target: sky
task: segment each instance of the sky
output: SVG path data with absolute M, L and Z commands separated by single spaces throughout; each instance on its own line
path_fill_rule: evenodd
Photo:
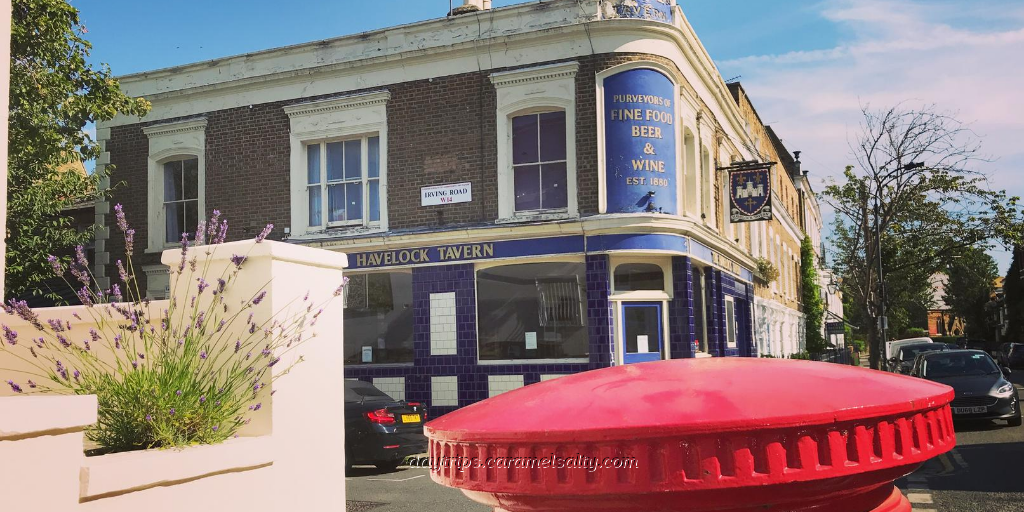
M 851 161 L 848 141 L 857 134 L 862 107 L 882 108 L 901 102 L 910 107 L 929 105 L 955 114 L 978 135 L 988 162 L 977 163 L 977 170 L 987 173 L 992 187 L 1024 197 L 1024 62 L 1024 3 L 1020 0 L 869 0 L 777 1 L 677 0 L 726 81 L 738 77 L 765 123 L 772 125 L 790 150 L 799 150 L 818 192 Z M 119 0 L 71 0 L 79 10 L 93 46 L 92 62 L 109 64 L 114 74 L 121 75 L 349 34 L 445 16 L 448 2 L 431 0 L 397 0 L 377 2 L 289 0 L 285 9 L 278 0 L 212 1 L 179 0 L 173 4 Z M 1009 252 L 998 248 L 991 251 L 1004 274 L 1009 264 Z M 494 7 L 515 4 L 516 0 L 494 0 Z

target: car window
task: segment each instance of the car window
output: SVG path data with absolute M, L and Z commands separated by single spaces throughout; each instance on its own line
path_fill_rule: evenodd
M 930 344 L 914 345 L 901 348 L 901 361 L 913 361 L 916 356 L 921 353 L 931 351 L 940 351 L 945 348 L 943 344 L 931 343 Z
M 922 364 L 922 376 L 926 378 L 934 378 L 989 374 L 1001 372 L 988 354 L 973 352 L 947 352 L 942 354 L 929 355 Z
M 378 389 L 371 384 L 361 381 L 345 380 L 345 402 L 375 401 L 394 401 L 394 399 L 382 391 Z

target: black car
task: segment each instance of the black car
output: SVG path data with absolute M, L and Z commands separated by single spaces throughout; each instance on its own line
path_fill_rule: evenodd
M 1011 343 L 1006 358 L 1006 366 L 1010 368 L 1017 368 L 1024 367 L 1024 343 Z
M 951 404 L 954 420 L 1006 420 L 1009 426 L 1020 426 L 1022 422 L 1019 400 L 1016 388 L 1004 377 L 1011 371 L 1005 368 L 1001 369 L 989 355 L 979 350 L 959 350 L 955 351 L 933 352 L 922 353 L 917 359 L 910 375 L 945 384 L 955 388 L 955 397 Z
M 356 464 L 371 464 L 382 470 L 393 471 L 407 456 L 426 452 L 427 441 L 423 431 L 423 424 L 427 418 L 426 408 L 419 403 L 396 400 L 371 384 L 354 380 L 345 380 L 345 418 L 346 464 L 350 466 Z
M 946 343 L 933 343 L 923 342 L 900 346 L 894 357 L 894 363 L 892 366 L 894 373 L 910 374 L 917 356 L 923 353 L 933 351 L 946 351 L 950 349 Z

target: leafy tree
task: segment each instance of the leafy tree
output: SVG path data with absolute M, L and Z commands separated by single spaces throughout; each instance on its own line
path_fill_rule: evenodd
M 92 233 L 76 231 L 65 211 L 68 207 L 96 197 L 99 183 L 105 177 L 63 170 L 69 163 L 96 159 L 101 150 L 84 128 L 89 123 L 113 118 L 117 114 L 141 116 L 148 112 L 149 102 L 124 95 L 106 64 L 95 70 L 86 60 L 91 46 L 83 37 L 87 30 L 80 23 L 78 10 L 62 0 L 14 0 L 12 8 L 9 133 L 9 172 L 6 270 L 8 296 L 23 296 L 41 293 L 36 286 L 48 275 L 46 258 L 50 254 L 67 254 L 71 247 L 86 242 Z
M 990 301 L 995 280 L 998 276 L 998 268 L 994 259 L 985 252 L 984 248 L 972 247 L 964 249 L 949 259 L 945 271 L 948 278 L 943 299 L 951 313 L 950 323 L 954 324 L 958 318 L 964 322 L 967 336 L 974 338 L 988 338 L 988 323 L 986 306 Z
M 804 237 L 801 246 L 801 262 L 800 269 L 801 289 L 806 338 L 806 348 L 809 353 L 820 353 L 829 346 L 822 333 L 823 325 L 824 307 L 818 282 L 818 276 L 815 264 L 816 257 L 811 237 Z
M 1013 258 L 1004 282 L 1004 298 L 1007 310 L 1008 329 L 1005 338 L 1012 341 L 1024 340 L 1024 282 L 1022 272 L 1022 266 L 1024 266 L 1024 246 L 1015 246 L 1013 252 Z
M 994 238 L 1015 242 L 1020 240 L 1023 226 L 1017 197 L 1007 197 L 1005 192 L 988 190 L 985 176 L 970 168 L 979 158 L 980 147 L 968 128 L 953 116 L 935 111 L 932 107 L 912 109 L 900 105 L 881 111 L 863 110 L 864 119 L 859 136 L 850 144 L 857 166 L 848 166 L 841 180 L 832 180 L 824 190 L 823 198 L 836 211 L 832 240 L 836 252 L 835 266 L 850 302 L 867 333 L 872 368 L 879 368 L 885 342 L 878 321 L 883 311 L 883 295 L 887 298 L 885 310 L 890 322 L 889 335 L 898 335 L 918 322 L 928 300 L 928 277 L 941 270 L 946 256 Z M 877 263 L 880 257 L 884 268 L 885 294 L 879 287 Z

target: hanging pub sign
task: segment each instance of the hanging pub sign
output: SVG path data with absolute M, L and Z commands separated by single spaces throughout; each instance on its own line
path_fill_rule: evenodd
M 764 164 L 755 167 L 735 168 L 729 171 L 731 211 L 730 219 L 731 223 L 737 223 L 772 220 L 771 187 L 771 164 Z

